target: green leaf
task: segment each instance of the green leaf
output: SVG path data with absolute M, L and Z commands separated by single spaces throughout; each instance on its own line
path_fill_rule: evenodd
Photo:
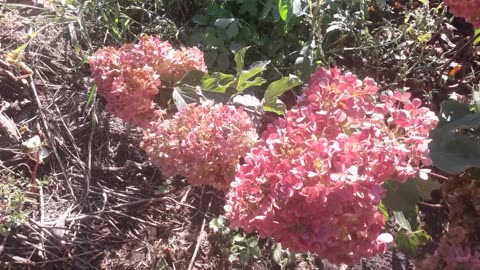
M 439 118 L 439 122 L 437 125 L 436 129 L 439 130 L 438 129 L 458 120 L 467 115 L 471 114 L 471 110 L 470 112 L 468 105 L 459 102 L 454 100 L 449 100 L 441 103 L 440 108 Z
M 257 77 L 252 80 L 249 79 L 251 79 L 260 73 L 266 70 L 266 66 L 271 62 L 269 61 L 258 61 L 254 63 L 253 63 L 249 70 L 242 70 L 237 76 L 233 84 L 232 85 L 233 88 L 236 88 L 238 92 L 241 92 L 250 87 L 255 86 L 259 86 L 263 85 L 266 81 L 266 80 L 260 77 Z
M 207 91 L 221 93 L 225 93 L 227 89 L 233 82 L 235 78 L 234 76 L 230 74 L 226 74 L 218 72 L 216 72 L 209 75 L 203 76 L 202 79 L 202 90 Z
M 430 33 L 427 33 L 423 34 L 417 37 L 417 40 L 421 43 L 426 43 L 430 41 L 432 36 L 432 34 Z
M 214 23 L 215 26 L 222 29 L 227 29 L 228 26 L 235 21 L 235 18 L 218 18 Z
M 286 105 L 278 98 L 275 99 L 270 101 L 271 102 L 265 103 L 264 103 L 262 107 L 264 111 L 268 112 L 272 112 L 277 114 L 280 115 L 284 115 L 286 111 Z
M 244 263 L 248 263 L 250 261 L 251 255 L 249 251 L 250 250 L 245 249 L 245 250 L 240 251 L 239 257 L 241 262 Z
M 231 39 L 235 37 L 239 32 L 239 25 L 237 21 L 235 20 L 230 24 L 226 30 L 227 34 L 227 36 Z
M 415 183 L 419 192 L 420 197 L 426 200 L 431 200 L 431 193 L 432 191 L 440 188 L 440 184 L 436 181 L 435 181 L 430 178 L 426 180 L 425 180 L 418 178 L 414 178 L 413 180 Z
M 255 246 L 251 248 L 250 251 L 251 255 L 255 258 L 257 258 L 261 257 L 261 251 L 259 247 L 257 246 Z
M 480 36 L 474 40 L 474 45 L 478 45 L 476 44 L 480 43 Z M 480 28 L 476 29 L 474 31 L 474 36 L 478 35 L 479 33 L 480 35 Z
M 434 166 L 447 173 L 454 174 L 459 174 L 472 167 L 480 166 L 480 145 L 467 136 L 456 132 L 435 132 L 429 145 L 430 155 Z
M 392 211 L 396 222 L 400 227 L 408 231 L 408 232 L 412 232 L 418 229 L 419 224 L 417 218 L 418 218 L 417 214 L 417 210 L 415 209 L 416 210 L 407 211 L 401 212 L 403 211 Z
M 278 265 L 282 265 L 282 251 L 283 253 L 282 247 L 280 243 L 276 243 L 273 250 L 273 259 Z
M 92 102 L 95 95 L 97 89 L 97 85 L 95 84 L 90 88 L 87 100 L 85 106 L 85 110 L 89 107 Z
M 248 247 L 253 248 L 258 246 L 258 242 L 257 238 L 253 237 L 250 237 L 247 239 L 246 240 Z
M 200 14 L 198 14 L 192 17 L 192 22 L 197 24 L 200 25 L 208 25 L 208 17 L 204 15 Z
M 283 21 L 287 21 L 287 19 L 289 16 L 289 12 L 291 8 L 292 0 L 278 0 L 278 8 L 280 17 Z
M 283 77 L 280 79 L 271 83 L 268 87 L 265 92 L 264 97 L 265 102 L 268 102 L 282 95 L 287 91 L 303 83 L 297 76 L 293 75 L 289 75 L 289 77 Z
M 383 215 L 385 221 L 388 221 L 389 219 L 389 214 L 386 208 L 383 203 L 384 202 L 380 202 L 379 206 L 378 204 L 378 208 L 379 212 Z
M 297 76 L 293 75 L 289 75 L 289 77 L 284 77 L 278 80 L 271 83 L 266 90 L 262 104 L 263 111 L 273 112 L 280 115 L 284 114 L 286 110 L 286 105 L 278 98 L 282 95 L 287 91 L 303 83 Z
M 455 101 L 446 101 L 441 104 L 441 110 L 439 116 L 439 125 L 429 134 L 432 140 L 429 145 L 430 155 L 434 166 L 445 172 L 452 174 L 459 174 L 472 167 L 476 167 L 480 166 L 480 145 L 471 137 L 461 133 L 458 131 L 463 129 L 470 131 L 480 128 L 480 113 L 471 113 L 468 106 Z
M 382 201 L 385 206 L 389 209 L 393 211 L 410 211 L 415 210 L 416 206 L 419 196 L 419 192 L 417 187 L 414 181 L 411 179 L 403 183 L 397 182 L 399 181 L 389 180 L 382 185 L 386 192 L 386 196 Z
M 233 241 L 236 242 L 240 242 L 244 240 L 245 238 L 245 237 L 239 234 L 237 234 L 233 237 Z
M 194 87 L 186 85 L 181 85 L 183 86 L 175 86 L 172 94 L 173 100 L 178 111 L 186 105 L 192 103 L 200 103 L 200 97 L 201 97 L 197 91 L 201 90 Z
M 236 73 L 238 74 L 243 70 L 244 66 L 244 59 L 246 52 L 250 47 L 244 47 L 237 51 L 237 52 L 234 57 L 234 58 L 236 65 Z
M 409 232 L 404 229 L 401 229 L 395 236 L 395 241 L 397 245 L 400 250 L 406 253 L 415 256 L 417 253 L 419 245 L 420 246 L 427 242 L 430 237 L 426 232 L 422 230 L 418 230 L 414 232 Z

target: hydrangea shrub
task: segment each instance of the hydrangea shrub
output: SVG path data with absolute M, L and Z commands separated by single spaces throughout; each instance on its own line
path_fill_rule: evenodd
M 98 92 L 107 100 L 106 110 L 128 122 L 144 127 L 148 126 L 150 122 L 165 112 L 154 101 L 155 97 L 159 92 L 159 87 L 163 85 L 170 86 L 175 82 L 179 80 L 188 72 L 194 70 L 207 71 L 203 58 L 203 53 L 197 48 L 183 48 L 176 50 L 169 42 L 161 41 L 158 37 L 142 36 L 137 44 L 128 44 L 119 48 L 105 47 L 97 51 L 94 56 L 90 58 L 91 71 L 97 85 Z
M 155 122 L 146 130 L 141 147 L 146 151 L 153 163 L 161 169 L 163 175 L 168 176 L 182 175 L 193 185 L 209 184 L 219 189 L 227 189 L 234 178 L 241 157 L 245 156 L 258 137 L 249 116 L 240 108 L 208 102 L 202 105 L 188 104 L 174 115 L 173 119 Z
M 379 102 L 373 98 L 379 89 L 371 79 L 359 80 L 350 73 L 343 75 L 335 68 L 328 70 L 319 68 L 312 76 L 297 106 L 288 111 L 283 118 L 277 119 L 262 135 L 259 141 L 245 157 L 245 163 L 239 169 L 230 191 L 225 209 L 233 227 L 242 227 L 248 232 L 255 230 L 263 237 L 272 237 L 294 252 L 313 252 L 333 263 L 355 263 L 362 257 L 370 257 L 385 250 L 386 244 L 377 240 L 384 223 L 383 216 L 376 211 L 383 194 L 382 183 L 389 178 L 403 181 L 418 175 L 424 177 L 427 171 L 421 166 L 431 164 L 428 154 L 428 133 L 436 124 L 438 120 L 432 111 L 422 107 L 419 99 L 410 100 L 408 94 L 396 92 L 387 92 L 381 95 Z
M 444 0 L 443 3 L 449 7 L 449 11 L 454 15 L 458 17 L 462 17 L 466 19 L 465 20 L 473 25 L 475 29 L 480 28 L 480 0 Z

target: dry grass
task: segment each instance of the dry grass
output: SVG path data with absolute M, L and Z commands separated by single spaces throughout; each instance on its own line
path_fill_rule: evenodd
M 208 254 L 211 247 L 206 236 L 206 222 L 222 211 L 223 195 L 209 188 L 190 187 L 181 179 L 175 179 L 169 184 L 154 167 L 149 164 L 144 153 L 139 148 L 141 130 L 128 126 L 103 112 L 101 101 L 95 98 L 90 106 L 86 106 L 89 90 L 92 85 L 87 68 L 81 64 L 70 43 L 68 27 L 55 22 L 46 16 L 26 16 L 25 11 L 5 10 L 0 12 L 0 59 L 29 40 L 28 31 L 38 31 L 25 50 L 23 62 L 33 70 L 33 74 L 22 81 L 0 74 L 0 90 L 1 112 L 12 120 L 22 135 L 19 142 L 5 140 L 0 142 L 0 174 L 5 175 L 14 175 L 31 181 L 32 187 L 28 192 L 33 201 L 22 206 L 33 210 L 26 223 L 10 231 L 8 235 L 0 238 L 0 269 L 187 269 L 191 264 L 191 269 L 202 269 L 225 268 L 225 260 L 217 254 Z M 24 141 L 38 134 L 51 154 L 49 159 L 41 165 L 22 151 L 20 141 Z M 17 76 L 22 74 L 15 64 L 3 68 Z M 159 186 L 169 191 L 165 195 L 155 192 Z M 48 180 L 48 185 L 39 185 L 37 180 Z

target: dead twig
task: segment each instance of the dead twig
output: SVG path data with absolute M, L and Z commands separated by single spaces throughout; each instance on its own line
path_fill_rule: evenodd
M 202 223 L 198 237 L 197 236 L 197 241 L 194 252 L 191 259 L 188 269 L 188 270 L 192 270 L 194 264 L 201 244 L 202 243 L 202 239 L 204 236 L 204 229 L 206 222 L 206 217 L 204 217 Z M 210 199 L 207 211 L 210 209 L 212 200 Z M 203 194 L 203 190 L 202 188 L 202 192 Z
M 49 144 L 52 149 L 61 169 L 66 182 L 69 189 L 73 197 L 76 198 L 74 195 L 74 191 L 72 187 L 68 176 L 66 172 L 65 166 L 60 156 L 56 147 L 55 141 L 48 127 L 48 125 L 45 114 L 43 111 L 43 108 L 34 82 L 32 78 L 30 78 L 30 88 L 31 88 L 35 98 L 41 118 L 44 130 L 45 130 Z

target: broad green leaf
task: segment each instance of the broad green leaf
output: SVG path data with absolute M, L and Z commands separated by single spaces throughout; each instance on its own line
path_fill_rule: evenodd
M 439 117 L 439 124 L 430 134 L 431 141 L 429 145 L 430 155 L 434 166 L 445 172 L 452 174 L 459 174 L 472 167 L 476 167 L 480 166 L 480 144 L 476 142 L 473 138 L 459 132 L 461 129 L 470 130 L 474 130 L 480 128 L 480 113 L 471 113 L 468 106 L 455 101 L 446 101 L 441 104 L 441 109 Z
M 467 115 L 471 114 L 471 113 L 468 106 L 467 105 L 454 100 L 449 100 L 441 103 L 440 108 L 439 118 L 439 122 L 437 125 L 436 129 L 438 129 L 447 125 L 448 124 L 456 121 Z
M 417 187 L 414 181 L 411 179 L 403 183 L 397 182 L 399 181 L 389 180 L 382 185 L 386 192 L 386 195 L 384 199 L 382 199 L 383 204 L 389 209 L 393 211 L 410 211 L 415 210 L 416 206 L 419 196 L 419 192 Z
M 415 209 L 416 210 L 404 211 L 406 212 L 398 211 L 392 211 L 395 219 L 395 222 L 402 228 L 408 231 L 408 232 L 412 232 L 418 229 L 419 224 L 417 218 L 418 218 L 417 214 L 417 210 Z
M 259 19 L 265 19 L 267 17 L 270 12 L 270 11 L 275 10 L 275 5 L 274 0 L 266 0 L 264 3 L 262 10 L 260 13 Z
M 177 109 L 178 110 L 182 109 L 185 105 L 192 103 L 200 103 L 200 97 L 201 97 L 198 93 L 199 89 L 195 87 L 190 86 L 186 85 L 181 85 L 183 86 L 175 86 L 172 94 L 173 100 Z
M 415 183 L 419 192 L 420 197 L 426 200 L 431 200 L 431 193 L 432 191 L 440 188 L 440 184 L 436 181 L 435 181 L 430 178 L 426 180 L 425 180 L 418 178 L 414 178 L 413 180 Z
M 472 167 L 480 166 L 480 145 L 467 136 L 456 132 L 441 132 L 440 131 L 432 133 L 432 140 L 429 145 L 430 153 L 430 157 L 432 160 L 434 166 L 447 173 L 454 174 L 459 174 Z
M 237 52 L 234 57 L 234 58 L 236 65 L 236 73 L 238 74 L 243 70 L 244 66 L 244 60 L 246 52 L 250 47 L 244 47 L 237 51 Z
M 273 112 L 279 115 L 281 115 L 285 114 L 286 110 L 286 105 L 278 98 L 277 98 L 268 102 L 264 102 L 262 107 L 264 111 L 269 112 Z
M 203 78 L 206 76 L 208 76 L 208 74 L 202 71 L 198 70 L 192 70 L 185 74 L 176 84 L 176 86 L 184 85 L 195 86 L 201 86 L 202 84 Z
M 221 73 L 220 72 L 216 72 L 209 75 L 203 76 L 202 79 L 202 90 L 206 91 L 222 93 L 225 93 L 226 89 L 232 84 L 235 78 L 233 75 Z
M 214 23 L 215 26 L 223 29 L 227 29 L 227 28 L 231 23 L 235 21 L 235 18 L 218 18 Z
M 395 236 L 395 241 L 397 245 L 400 250 L 413 256 L 417 254 L 418 247 L 426 243 L 430 237 L 426 232 L 422 230 L 418 230 L 414 232 L 409 232 L 404 229 L 401 229 Z
M 239 26 L 238 21 L 235 20 L 230 24 L 226 30 L 227 34 L 227 36 L 231 39 L 235 37 L 239 32 Z
M 240 75 L 237 87 L 236 86 L 237 91 L 241 92 L 250 87 L 255 86 L 259 86 L 263 85 L 266 81 L 266 80 L 260 77 L 257 77 L 252 80 L 247 79 L 251 78 L 251 74 L 255 74 L 258 70 L 249 70 L 249 72 L 245 73 L 243 73 Z M 262 72 L 261 70 L 257 73 Z
M 253 63 L 249 70 L 242 70 L 237 76 L 233 84 L 232 85 L 233 88 L 237 89 L 238 92 L 241 92 L 248 88 L 252 86 L 259 86 L 263 85 L 266 81 L 266 80 L 260 77 L 256 77 L 255 79 L 251 80 L 249 80 L 253 78 L 257 75 L 265 70 L 266 70 L 266 66 L 271 62 L 269 61 L 258 61 L 254 63 Z
M 303 83 L 297 76 L 293 75 L 289 75 L 289 77 L 283 77 L 280 79 L 271 83 L 268 87 L 265 92 L 264 97 L 265 102 L 269 102 L 271 100 L 281 96 L 282 95 L 287 91 Z
M 202 92 L 202 95 L 208 100 L 213 100 L 217 103 L 227 104 L 230 101 L 231 97 L 238 93 L 235 89 L 231 88 L 227 88 L 226 92 L 224 93 L 212 92 L 206 91 Z
M 289 16 L 289 12 L 291 9 L 292 0 L 278 0 L 278 8 L 280 17 L 283 21 L 287 21 L 287 19 Z
M 312 72 L 312 65 L 311 61 L 309 57 L 303 56 L 299 56 L 295 61 L 294 65 L 295 73 L 302 81 L 307 81 L 310 76 Z

